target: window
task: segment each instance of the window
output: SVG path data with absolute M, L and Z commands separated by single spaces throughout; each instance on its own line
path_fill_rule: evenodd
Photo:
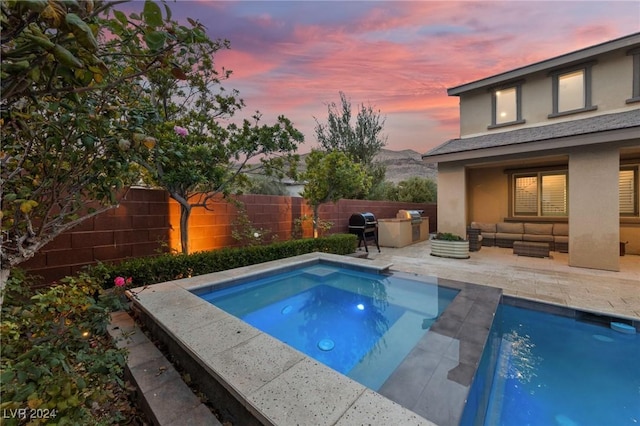
M 553 111 L 549 118 L 597 109 L 597 107 L 591 105 L 591 69 L 593 62 L 579 67 L 567 70 L 551 72 L 552 80 Z
M 620 216 L 638 216 L 639 212 L 638 199 L 638 167 L 622 167 L 619 173 L 619 200 Z
M 489 128 L 501 127 L 507 125 L 520 124 L 525 122 L 521 116 L 521 84 L 514 84 L 516 85 L 506 86 L 492 90 L 492 123 Z
M 558 112 L 563 112 L 585 108 L 584 69 L 566 74 L 558 76 Z
M 513 208 L 514 216 L 567 216 L 568 212 L 567 175 L 566 171 L 544 172 L 513 175 Z
M 635 48 L 626 53 L 628 55 L 632 55 L 632 65 L 633 69 L 632 86 L 632 97 L 625 102 L 627 103 L 640 102 L 640 48 Z

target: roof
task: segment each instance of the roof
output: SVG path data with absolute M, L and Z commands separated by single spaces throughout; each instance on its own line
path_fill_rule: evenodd
M 602 115 L 581 119 L 562 122 L 541 126 L 522 128 L 510 131 L 486 134 L 472 137 L 452 139 L 424 154 L 423 158 L 434 157 L 449 154 L 480 150 L 562 138 L 566 137 L 584 135 L 640 127 L 640 109 L 636 109 L 628 111 Z
M 499 74 L 451 88 L 447 90 L 448 95 L 452 96 L 456 96 L 469 91 L 504 83 L 513 80 L 518 79 L 536 72 L 543 71 L 550 71 L 555 68 L 568 66 L 591 59 L 599 55 L 619 49 L 631 49 L 640 45 L 640 33 L 635 33 L 627 36 L 612 40 L 606 42 L 535 63 Z

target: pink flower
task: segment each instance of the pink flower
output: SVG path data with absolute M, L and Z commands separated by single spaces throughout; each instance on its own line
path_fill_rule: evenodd
M 178 135 L 183 137 L 188 135 L 189 133 L 187 129 L 179 126 L 174 126 L 174 132 Z
M 127 285 L 130 285 L 132 282 L 132 277 L 128 277 L 125 282 L 126 282 Z
M 123 287 L 125 284 L 126 283 L 124 278 L 120 276 L 119 276 L 115 278 L 114 281 L 115 286 L 119 287 Z

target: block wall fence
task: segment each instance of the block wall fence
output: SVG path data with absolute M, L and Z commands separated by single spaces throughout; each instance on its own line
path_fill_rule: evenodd
M 129 258 L 152 256 L 169 249 L 180 252 L 180 237 L 179 226 L 180 206 L 163 190 L 131 188 L 125 195 L 119 206 L 87 220 L 71 230 L 60 235 L 38 252 L 36 256 L 19 266 L 33 274 L 42 275 L 46 284 L 77 272 L 87 265 L 99 262 L 118 262 Z M 257 195 L 243 195 L 233 197 L 243 204 L 253 227 L 269 231 L 269 237 L 276 234 L 279 241 L 290 239 L 296 219 L 304 215 L 311 217 L 312 211 L 303 198 L 298 197 Z M 190 251 L 193 252 L 240 245 L 232 236 L 233 225 L 238 217 L 238 207 L 233 203 L 219 199 L 211 204 L 211 210 L 195 207 L 190 215 L 189 229 Z M 424 210 L 423 216 L 429 217 L 430 233 L 437 229 L 436 204 L 411 203 L 361 200 L 341 200 L 335 204 L 327 204 L 320 207 L 320 218 L 334 223 L 328 234 L 348 232 L 348 222 L 351 215 L 357 212 L 371 212 L 378 218 L 393 218 L 399 209 Z M 305 237 L 311 237 L 311 227 L 308 222 L 303 228 Z

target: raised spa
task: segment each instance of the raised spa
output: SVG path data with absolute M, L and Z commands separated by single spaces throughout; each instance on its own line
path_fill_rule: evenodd
M 456 296 L 458 291 L 408 279 L 382 275 L 328 264 L 320 264 L 293 270 L 225 288 L 198 294 L 205 300 L 345 375 L 374 390 L 379 388 L 413 348 Z

